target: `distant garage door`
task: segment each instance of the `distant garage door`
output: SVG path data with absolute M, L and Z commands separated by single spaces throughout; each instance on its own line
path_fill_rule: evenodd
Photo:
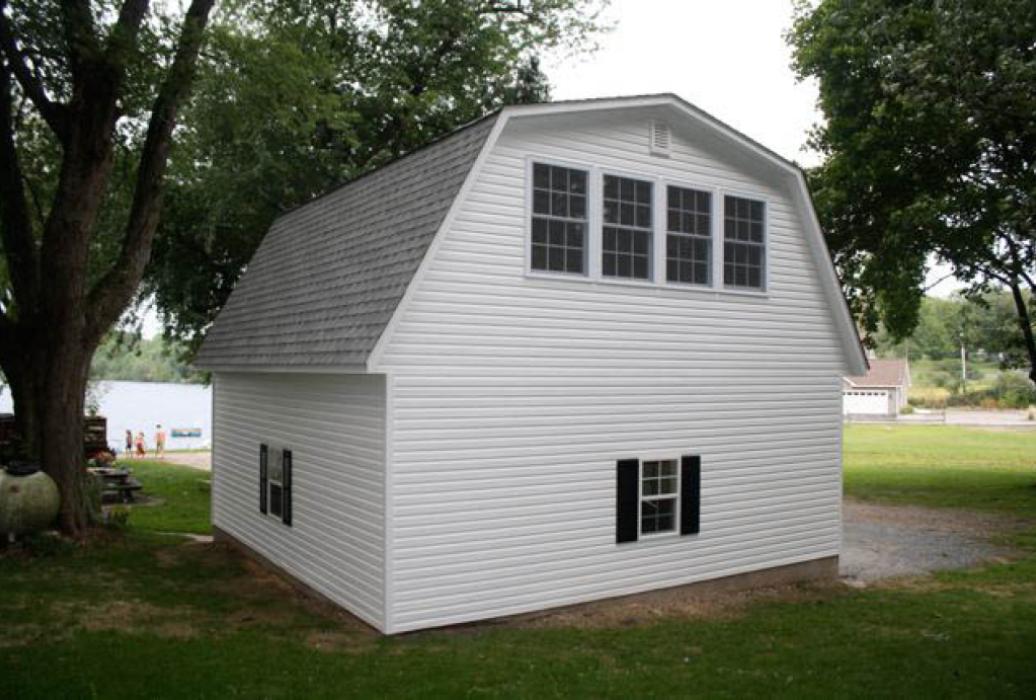
M 848 414 L 873 414 L 886 415 L 890 413 L 889 391 L 885 390 L 871 390 L 867 391 L 843 391 L 843 413 Z

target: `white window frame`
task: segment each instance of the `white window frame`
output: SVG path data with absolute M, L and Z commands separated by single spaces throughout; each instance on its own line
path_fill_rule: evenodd
M 593 259 L 591 251 L 592 241 L 595 237 L 594 232 L 594 213 L 596 209 L 595 178 L 593 168 L 589 165 L 543 157 L 530 157 L 525 161 L 524 254 L 524 268 L 527 276 L 542 276 L 558 279 L 584 280 L 590 278 L 590 267 Z M 537 164 L 586 172 L 587 177 L 586 210 L 586 220 L 584 234 L 583 259 L 583 273 L 534 269 L 532 265 L 532 232 L 534 212 L 533 204 L 534 194 L 534 167 Z
M 283 513 L 284 494 L 283 479 L 283 456 L 284 448 L 274 448 L 268 445 L 267 450 L 267 484 L 266 486 L 267 506 L 265 515 L 278 521 L 282 521 Z M 272 493 L 274 484 L 280 489 L 280 511 L 274 514 L 273 507 L 273 498 Z M 280 479 L 273 479 L 273 465 L 275 462 L 280 473 Z M 276 461 L 272 458 L 276 456 Z
M 665 455 L 652 455 L 638 459 L 638 500 L 637 521 L 638 539 L 649 539 L 679 535 L 682 503 L 681 494 L 682 487 L 681 478 L 681 456 Z M 672 496 L 647 496 L 643 495 L 644 471 L 645 462 L 673 462 L 675 467 L 676 490 Z M 673 528 L 665 531 L 644 533 L 642 528 L 643 524 L 643 503 L 647 501 L 670 500 L 674 501 Z
M 660 186 L 660 178 L 656 176 L 639 175 L 611 169 L 600 169 L 599 188 L 599 197 L 593 202 L 599 211 L 598 224 L 595 234 L 599 241 L 598 252 L 598 265 L 601 281 L 614 281 L 627 283 L 651 284 L 658 281 L 657 259 L 659 222 L 658 211 L 658 193 Z M 609 177 L 646 182 L 651 186 L 651 226 L 648 230 L 641 227 L 609 224 L 604 221 L 604 178 Z M 606 226 L 649 232 L 648 274 L 646 278 L 626 277 L 615 275 L 604 275 L 603 270 L 603 254 L 604 230 Z
M 727 189 L 722 191 L 722 209 L 717 226 L 714 230 L 715 234 L 714 240 L 719 244 L 723 267 L 717 269 L 717 276 L 722 289 L 730 293 L 766 296 L 770 287 L 770 245 L 769 224 L 771 203 L 769 198 L 760 195 L 742 191 Z M 736 286 L 727 286 L 725 282 L 725 234 L 726 200 L 727 196 L 736 198 L 759 202 L 763 204 L 762 233 L 762 253 L 761 260 L 762 268 L 760 278 L 762 287 Z
M 701 290 L 718 290 L 722 288 L 722 279 L 717 280 L 716 264 L 718 256 L 722 261 L 722 250 L 717 254 L 717 234 L 718 230 L 716 211 L 718 197 L 723 196 L 720 190 L 713 186 L 694 184 L 678 180 L 670 179 L 665 181 L 666 190 L 664 196 L 665 213 L 666 219 L 662 223 L 662 236 L 666 247 L 670 233 L 668 229 L 668 190 L 670 186 L 686 190 L 691 190 L 707 193 L 711 199 L 709 237 L 710 248 L 709 271 L 709 283 L 705 284 L 669 280 L 666 274 L 667 266 L 666 248 L 664 247 L 660 258 L 662 267 L 660 267 L 661 281 L 667 286 Z M 677 233 L 673 235 L 687 235 Z
M 628 168 L 616 168 L 588 161 L 535 154 L 525 155 L 525 191 L 523 233 L 523 273 L 526 278 L 544 281 L 567 281 L 574 284 L 614 285 L 678 290 L 687 294 L 706 295 L 712 298 L 741 297 L 768 298 L 770 294 L 771 252 L 770 225 L 771 197 L 760 191 L 730 188 L 708 178 L 689 178 Z M 533 199 L 533 163 L 586 171 L 589 175 L 588 186 L 587 236 L 585 243 L 584 274 L 532 269 L 531 262 Z M 602 275 L 603 221 L 603 180 L 605 174 L 651 182 L 654 190 L 653 207 L 652 255 L 649 264 L 649 279 L 642 279 L 606 276 Z M 667 199 L 668 185 L 709 192 L 713 202 L 711 233 L 711 285 L 667 281 L 665 273 L 665 254 Z M 763 288 L 731 287 L 724 286 L 724 233 L 725 199 L 727 195 L 759 201 L 764 204 L 763 239 Z

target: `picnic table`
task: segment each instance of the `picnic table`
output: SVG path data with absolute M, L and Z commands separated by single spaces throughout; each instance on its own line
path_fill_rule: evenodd
M 135 492 L 142 489 L 142 484 L 134 477 L 131 469 L 114 467 L 96 467 L 89 470 L 92 474 L 102 477 L 103 483 L 102 498 L 111 498 L 126 503 L 133 501 Z

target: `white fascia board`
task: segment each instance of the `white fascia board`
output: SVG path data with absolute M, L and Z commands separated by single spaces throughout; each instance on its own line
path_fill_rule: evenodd
M 805 176 L 801 169 L 796 168 L 795 177 L 797 185 L 796 190 L 800 199 L 800 209 L 803 213 L 807 230 L 806 235 L 813 253 L 821 283 L 829 302 L 836 325 L 845 351 L 847 368 L 846 374 L 850 376 L 863 376 L 869 371 L 869 365 L 856 326 L 845 297 L 813 206 Z
M 211 363 L 191 364 L 192 368 L 198 369 L 215 373 L 259 373 L 268 374 L 272 373 L 289 374 L 368 374 L 367 368 L 361 364 L 337 365 L 288 366 L 268 365 L 242 365 Z

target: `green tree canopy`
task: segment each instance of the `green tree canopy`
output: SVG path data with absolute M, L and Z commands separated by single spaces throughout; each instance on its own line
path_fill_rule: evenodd
M 599 24 L 600 0 L 530 0 L 505 2 L 458 0 L 390 0 L 342 2 L 338 0 L 267 0 L 237 4 L 218 19 L 200 69 L 196 96 L 187 112 L 172 166 L 175 175 L 144 292 L 153 295 L 170 332 L 197 345 L 274 217 L 335 185 L 408 152 L 458 126 L 506 104 L 547 100 L 549 87 L 538 63 L 544 50 L 577 51 L 590 48 Z
M 799 76 L 817 78 L 825 122 L 814 129 L 811 142 L 827 159 L 811 178 L 818 210 L 852 304 L 865 329 L 873 331 L 880 321 L 895 337 L 907 336 L 918 322 L 926 267 L 931 255 L 946 263 L 977 295 L 996 285 L 1009 289 L 1015 309 L 1016 327 L 1036 382 L 1036 350 L 1029 311 L 1036 288 L 1036 78 L 1036 5 L 1032 0 L 914 0 L 822 0 L 817 5 L 801 2 L 789 38 Z

